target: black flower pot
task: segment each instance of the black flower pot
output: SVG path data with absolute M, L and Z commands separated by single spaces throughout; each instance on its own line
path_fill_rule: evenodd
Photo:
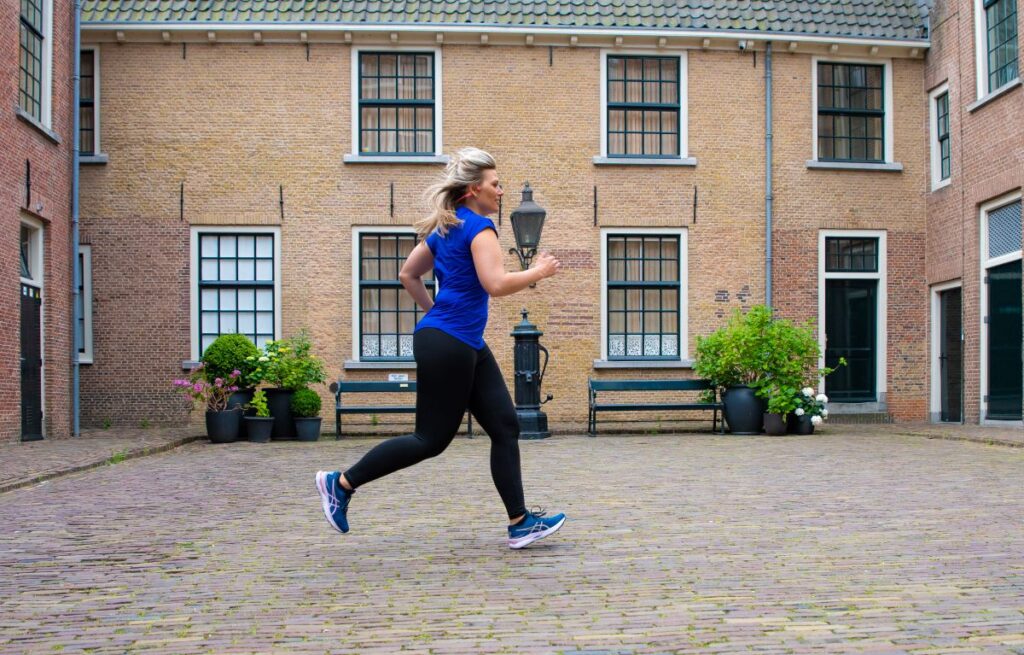
M 787 423 L 782 414 L 776 413 L 769 413 L 765 412 L 763 416 L 765 432 L 771 436 L 781 436 L 787 434 Z
M 242 413 L 238 407 L 230 410 L 217 411 L 207 410 L 205 415 L 207 433 L 212 443 L 228 443 L 237 441 Z
M 735 435 L 757 435 L 761 434 L 765 409 L 765 402 L 756 396 L 754 390 L 746 386 L 729 387 L 723 395 L 723 414 L 731 433 Z
M 295 438 L 295 428 L 290 407 L 293 391 L 280 388 L 265 389 L 269 411 L 274 420 L 271 438 L 275 440 L 290 440 Z
M 242 389 L 231 394 L 226 405 L 228 409 L 239 408 L 242 413 L 243 417 L 254 413 L 254 410 L 248 410 L 244 407 L 252 401 L 255 389 L 252 388 Z M 246 421 L 242 420 L 239 427 L 238 440 L 244 440 L 247 438 L 247 425 Z
M 299 441 L 305 441 L 309 442 L 319 440 L 321 432 L 321 427 L 322 417 L 297 417 L 293 419 L 296 431 L 296 439 Z
M 274 417 L 268 417 L 246 416 L 242 422 L 247 428 L 248 442 L 265 443 L 270 441 L 274 421 Z
M 809 435 L 814 433 L 814 425 L 809 415 L 797 416 L 791 412 L 788 417 L 788 428 L 791 433 L 801 435 Z

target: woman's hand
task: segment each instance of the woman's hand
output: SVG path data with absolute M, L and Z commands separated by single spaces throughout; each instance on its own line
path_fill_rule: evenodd
M 530 269 L 536 269 L 541 275 L 540 279 L 545 279 L 554 276 L 560 269 L 560 261 L 546 251 L 539 253 L 533 263 Z

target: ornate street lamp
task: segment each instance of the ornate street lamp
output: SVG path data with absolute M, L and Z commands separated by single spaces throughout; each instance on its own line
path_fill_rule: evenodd
M 544 221 L 546 216 L 546 211 L 535 203 L 532 198 L 533 191 L 527 181 L 522 192 L 522 201 L 519 207 L 512 212 L 511 219 L 517 247 L 509 250 L 510 254 L 516 254 L 520 261 L 521 267 L 524 271 L 529 268 L 532 259 L 535 255 L 540 239 Z

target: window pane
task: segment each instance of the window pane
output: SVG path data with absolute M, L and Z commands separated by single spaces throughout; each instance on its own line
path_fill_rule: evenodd
M 260 281 L 269 281 L 273 280 L 273 261 L 260 259 L 261 260 L 256 260 L 256 279 Z
M 233 289 L 222 289 L 219 293 L 219 309 L 224 310 L 236 310 L 236 291 Z
M 224 281 L 234 281 L 236 278 L 236 262 L 233 260 L 219 260 L 219 280 Z
M 256 292 L 256 309 L 260 311 L 273 311 L 273 291 L 269 289 L 258 289 Z
M 273 237 L 269 236 L 259 236 L 256 240 L 256 255 L 259 257 L 273 257 Z

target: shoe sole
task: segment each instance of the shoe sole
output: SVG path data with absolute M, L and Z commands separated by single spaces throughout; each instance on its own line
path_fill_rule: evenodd
M 342 529 L 335 522 L 330 511 L 330 505 L 331 499 L 328 491 L 326 485 L 327 472 L 321 471 L 316 472 L 316 487 L 322 502 L 322 510 L 329 524 L 337 531 L 343 534 L 348 531 Z
M 509 539 L 508 545 L 512 549 L 521 549 L 533 543 L 554 533 L 560 529 L 565 522 L 567 517 L 563 517 L 557 524 L 541 532 L 533 533 L 516 540 Z

